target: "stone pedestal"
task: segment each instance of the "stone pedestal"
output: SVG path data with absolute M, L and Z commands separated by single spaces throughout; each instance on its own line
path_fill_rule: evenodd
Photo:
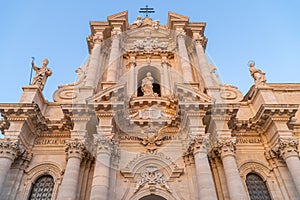
M 109 192 L 110 170 L 110 164 L 112 149 L 112 142 L 108 139 L 104 137 L 102 137 L 97 140 L 97 153 L 96 162 L 93 179 L 92 184 L 90 200 L 109 200 Z
M 64 199 L 72 200 L 76 200 L 78 191 L 77 189 L 78 185 L 79 176 L 81 159 L 82 159 L 82 155 L 84 151 L 84 147 L 83 143 L 77 140 L 72 140 L 74 141 L 68 141 L 67 144 L 66 150 L 68 158 L 67 164 L 64 176 L 59 191 L 57 199 L 60 200 L 66 200 Z

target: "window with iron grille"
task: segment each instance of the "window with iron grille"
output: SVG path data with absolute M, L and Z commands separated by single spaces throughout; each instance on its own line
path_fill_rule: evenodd
M 262 178 L 258 175 L 254 173 L 249 173 L 246 177 L 246 183 L 249 195 L 251 200 L 271 200 L 268 189 L 265 183 Z
M 44 175 L 46 176 L 42 176 L 36 180 L 36 181 L 32 186 L 31 192 L 30 195 L 29 200 L 51 200 L 51 198 L 54 186 L 54 182 L 53 177 L 49 175 Z

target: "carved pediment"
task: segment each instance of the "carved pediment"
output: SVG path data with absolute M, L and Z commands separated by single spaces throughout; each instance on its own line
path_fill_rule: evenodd
M 108 22 L 112 25 L 117 23 L 118 24 L 122 26 L 123 31 L 125 31 L 127 29 L 128 19 L 128 12 L 127 10 L 122 12 L 121 12 L 107 17 Z
M 124 83 L 120 83 L 107 88 L 96 94 L 92 97 L 87 99 L 88 104 L 89 103 L 98 104 L 113 104 L 117 102 L 124 101 L 124 97 L 126 96 L 126 86 Z
M 168 12 L 168 23 L 167 23 L 169 28 L 175 30 L 176 28 L 176 26 L 181 25 L 179 26 L 184 26 L 189 22 L 189 18 L 185 16 L 172 12 Z
M 212 98 L 207 95 L 203 93 L 201 93 L 193 89 L 190 85 L 186 84 L 184 84 L 176 83 L 174 88 L 176 97 L 177 97 L 180 103 L 195 103 L 212 103 L 214 102 L 213 98 Z

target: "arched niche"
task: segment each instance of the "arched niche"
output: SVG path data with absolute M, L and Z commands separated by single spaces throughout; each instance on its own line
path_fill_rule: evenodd
M 153 77 L 154 81 L 153 86 L 153 92 L 158 94 L 158 96 L 161 96 L 161 71 L 157 67 L 148 65 L 149 66 L 144 66 L 139 69 L 137 75 L 137 96 L 143 96 L 143 93 L 141 89 L 141 86 L 143 78 L 145 78 L 148 72 L 150 72 L 152 77 Z

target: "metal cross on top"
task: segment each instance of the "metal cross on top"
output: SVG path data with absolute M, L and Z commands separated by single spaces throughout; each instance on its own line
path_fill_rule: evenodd
M 140 13 L 146 13 L 146 17 L 148 17 L 149 13 L 155 13 L 154 8 L 149 8 L 147 4 L 145 7 L 146 8 L 140 8 L 139 14 Z

